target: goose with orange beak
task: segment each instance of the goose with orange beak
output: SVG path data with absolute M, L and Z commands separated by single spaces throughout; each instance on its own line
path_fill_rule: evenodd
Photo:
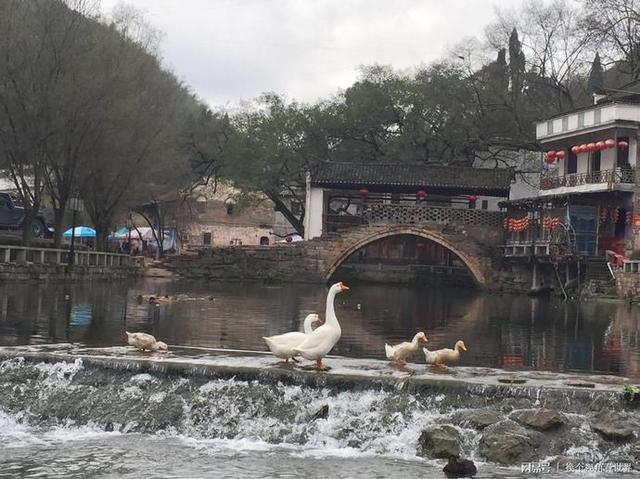
M 335 296 L 340 293 L 350 289 L 341 282 L 331 285 L 328 293 L 326 305 L 325 319 L 325 323 L 309 334 L 301 344 L 292 350 L 306 359 L 316 361 L 316 369 L 321 370 L 327 369 L 322 360 L 333 348 L 339 340 L 341 336 L 341 327 L 335 314 L 334 305 Z

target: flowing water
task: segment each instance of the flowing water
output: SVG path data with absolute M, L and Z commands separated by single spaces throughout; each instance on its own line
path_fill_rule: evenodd
M 477 461 L 481 477 L 520 477 L 520 470 L 483 463 L 478 454 L 479 432 L 455 418 L 462 410 L 488 407 L 504 414 L 514 409 L 534 407 L 535 402 L 524 399 L 507 404 L 487 398 L 456 397 L 382 388 L 344 390 L 262 381 L 106 370 L 84 365 L 82 361 L 43 363 L 12 359 L 0 363 L 0 477 L 341 477 L 385 478 L 413 475 L 441 477 L 442 460 L 426 460 L 416 455 L 420 431 L 429 424 L 452 423 L 463 436 L 463 453 Z M 433 348 L 452 345 L 457 339 L 464 339 L 470 349 L 461 361 L 462 365 L 618 374 L 640 379 L 638 333 L 639 308 L 619 303 L 594 302 L 577 304 L 535 300 L 518 296 L 488 296 L 464 291 L 352 285 L 352 290 L 337 297 L 336 309 L 344 334 L 333 354 L 350 357 L 383 358 L 383 343 L 403 340 L 424 329 Z M 260 337 L 298 328 L 308 312 L 323 312 L 326 288 L 306 285 L 271 286 L 150 281 L 131 283 L 0 285 L 0 344 L 10 345 L 74 341 L 92 346 L 122 345 L 124 330 L 148 331 L 173 345 L 210 348 L 265 350 Z M 593 407 L 571 404 L 567 410 L 568 426 L 545 446 L 545 456 L 563 455 L 593 465 L 636 457 L 635 444 L 609 444 L 586 426 Z M 157 305 L 136 299 L 138 294 L 185 295 Z M 327 404 L 328 416 L 314 420 L 313 414 Z M 567 473 L 553 469 L 543 477 L 567 477 Z M 605 477 L 599 471 L 585 476 Z

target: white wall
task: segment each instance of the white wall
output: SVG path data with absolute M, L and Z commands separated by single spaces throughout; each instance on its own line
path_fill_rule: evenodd
M 305 219 L 305 240 L 313 239 L 322 235 L 322 231 L 324 207 L 324 192 L 323 188 L 311 187 L 308 182 L 307 193 Z

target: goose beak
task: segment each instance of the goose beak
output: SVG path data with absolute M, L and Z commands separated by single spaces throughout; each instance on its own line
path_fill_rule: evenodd
M 348 291 L 350 288 L 344 284 L 342 283 L 340 283 L 340 287 L 341 291 Z

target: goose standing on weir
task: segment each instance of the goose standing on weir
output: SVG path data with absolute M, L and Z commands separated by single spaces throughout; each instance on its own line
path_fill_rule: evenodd
M 304 332 L 300 332 L 296 331 L 268 337 L 263 337 L 270 351 L 277 357 L 285 360 L 287 364 L 290 358 L 295 361 L 295 356 L 298 354 L 293 351 L 293 348 L 300 345 L 305 340 L 307 336 L 313 332 L 312 326 L 320 321 L 317 314 L 310 314 L 305 318 L 303 328 Z
M 328 293 L 326 304 L 325 323 L 309 334 L 303 342 L 292 350 L 306 359 L 316 361 L 316 369 L 321 370 L 328 369 L 321 361 L 331 350 L 339 340 L 341 336 L 341 329 L 337 318 L 335 314 L 334 305 L 335 296 L 339 293 L 350 289 L 340 281 L 331 286 Z

